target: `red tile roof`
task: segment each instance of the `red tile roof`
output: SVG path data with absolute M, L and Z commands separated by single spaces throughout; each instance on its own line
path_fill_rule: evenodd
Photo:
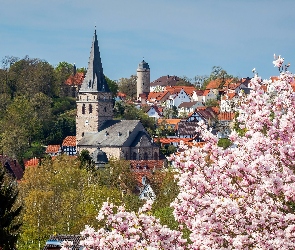
M 203 96 L 204 94 L 204 90 L 195 90 L 196 95 L 199 96 Z
M 162 118 L 158 119 L 158 125 L 161 125 L 162 122 L 164 122 L 168 125 L 174 125 L 176 130 L 178 129 L 178 123 L 182 120 L 180 119 L 160 119 Z
M 191 138 L 154 138 L 155 143 L 156 142 L 160 142 L 161 144 L 165 144 L 178 143 L 178 145 L 181 141 L 184 142 L 188 142 L 194 140 Z
M 28 167 L 35 166 L 39 165 L 39 158 L 38 160 L 35 156 L 35 158 L 33 158 L 25 162 L 25 167 Z
M 232 121 L 234 119 L 235 113 L 229 112 L 221 112 L 218 116 L 218 120 L 221 121 Z
M 211 107 L 211 108 L 215 114 L 219 114 L 220 110 L 220 108 L 218 107 Z
M 206 89 L 205 91 L 204 89 L 203 96 L 207 96 L 210 91 L 210 89 Z
M 218 79 L 210 81 L 206 87 L 206 89 L 219 89 L 222 84 L 223 84 L 223 80 L 221 79 Z M 234 80 L 232 79 L 226 79 L 224 85 L 231 83 Z
M 144 176 L 151 180 L 153 173 L 154 170 L 159 170 L 165 167 L 166 165 L 166 160 L 130 160 L 130 165 L 132 170 L 138 186 L 142 186 L 142 177 Z
M 227 94 L 223 95 L 222 100 L 228 100 L 226 99 L 230 100 L 237 95 L 236 94 L 235 92 L 231 93 L 225 93 Z
M 125 98 L 126 96 L 126 94 L 121 92 L 118 92 L 117 95 L 118 97 Z
M 66 85 L 81 85 L 84 79 L 84 73 L 80 72 L 78 72 L 74 75 L 69 76 L 69 77 L 65 82 Z
M 63 140 L 62 145 L 63 146 L 76 146 L 76 136 L 68 136 Z
M 165 90 L 170 92 L 170 94 L 175 94 L 179 93 L 182 89 L 190 96 L 192 95 L 195 90 L 196 92 L 196 88 L 193 86 L 167 86 Z
M 46 153 L 57 153 L 60 149 L 60 145 L 48 145 L 46 149 Z

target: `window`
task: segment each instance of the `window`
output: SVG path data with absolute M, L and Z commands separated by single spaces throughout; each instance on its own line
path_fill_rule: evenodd
M 82 107 L 82 114 L 85 114 L 85 104 L 83 104 Z
M 144 154 L 144 160 L 148 160 L 148 155 L 146 151 Z
M 136 160 L 137 159 L 137 155 L 136 152 L 133 152 L 133 160 Z
M 93 113 L 92 112 L 92 104 L 89 104 L 89 114 Z
M 104 112 L 106 112 L 106 107 L 104 107 Z

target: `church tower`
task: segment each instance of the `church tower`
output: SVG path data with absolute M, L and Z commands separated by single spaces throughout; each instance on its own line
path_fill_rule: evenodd
M 148 63 L 143 60 L 142 60 L 141 64 L 140 62 L 137 71 L 137 98 L 139 98 L 139 95 L 145 93 L 149 93 L 150 91 L 150 69 Z
M 97 39 L 96 30 L 95 31 L 94 36 L 90 53 L 87 72 L 80 89 L 78 93 L 78 98 L 76 102 L 77 106 L 76 127 L 76 143 L 78 143 L 84 135 L 84 133 L 97 133 L 100 129 L 101 125 L 107 120 L 113 120 L 113 107 L 112 94 L 109 89 L 109 87 L 104 76 L 103 71 L 99 48 Z

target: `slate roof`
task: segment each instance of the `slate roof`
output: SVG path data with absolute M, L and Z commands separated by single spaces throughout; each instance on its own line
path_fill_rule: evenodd
M 73 250 L 81 250 L 82 248 L 80 245 L 80 241 L 83 240 L 82 236 L 80 235 L 53 235 L 55 236 L 50 236 L 49 240 L 47 241 L 45 247 L 44 246 L 43 250 L 49 250 L 53 248 L 57 248 L 60 246 L 61 249 L 61 243 L 64 241 L 71 241 L 73 244 L 71 248 Z
M 138 126 L 142 125 L 139 120 L 107 120 L 102 126 L 100 131 L 95 133 L 85 133 L 84 138 L 83 136 L 78 145 L 91 145 L 101 147 L 116 147 L 129 146 L 127 140 L 129 139 L 130 135 L 134 129 Z M 131 143 L 133 142 L 128 142 Z
M 157 79 L 150 83 L 150 86 L 173 86 L 177 84 L 177 82 L 181 80 L 182 79 L 176 76 L 172 76 L 166 75 L 168 76 L 163 76 Z
M 181 121 L 180 123 L 179 121 L 178 128 L 178 134 L 181 135 L 187 135 L 194 136 L 198 134 L 196 131 L 196 128 L 199 126 L 197 121 L 191 122 Z
M 139 63 L 138 69 L 144 69 L 149 70 L 150 68 L 149 69 L 149 64 L 143 60 L 141 60 L 143 61 Z
M 153 140 L 145 133 L 146 132 L 141 131 L 140 130 L 131 144 L 130 146 L 133 147 L 147 147 L 156 146 L 154 143 L 152 146 L 150 142 Z
M 198 101 L 194 101 L 192 102 L 184 102 L 179 105 L 178 108 L 187 107 L 185 108 L 190 108 L 194 106 L 194 105 L 198 103 Z
M 94 161 L 96 165 L 105 164 L 109 161 L 108 160 L 106 153 L 101 150 L 98 148 L 90 155 L 93 160 Z
M 0 160 L 2 165 L 10 175 L 18 180 L 20 180 L 23 176 L 23 170 L 20 164 L 15 160 L 3 155 L 0 155 Z
M 95 31 L 91 49 L 90 54 L 87 71 L 79 92 L 96 92 L 100 91 L 105 92 L 110 92 L 109 87 L 104 76 L 100 54 L 97 37 L 96 33 L 96 29 Z

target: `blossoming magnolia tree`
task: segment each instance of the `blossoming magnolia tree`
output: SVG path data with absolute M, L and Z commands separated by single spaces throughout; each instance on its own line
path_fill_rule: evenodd
M 152 216 L 148 215 L 148 210 L 151 204 L 147 203 L 137 214 L 133 212 L 126 212 L 123 207 L 116 208 L 111 204 L 105 203 L 96 219 L 104 221 L 106 226 L 96 231 L 88 226 L 82 233 L 86 239 L 80 243 L 88 249 L 295 249 L 295 217 L 293 208 L 295 199 L 295 96 L 292 89 L 293 75 L 284 70 L 276 81 L 263 81 L 256 75 L 251 82 L 252 92 L 247 96 L 242 97 L 241 105 L 237 121 L 242 133 L 232 132 L 230 136 L 233 146 L 225 150 L 217 146 L 217 139 L 200 124 L 200 131 L 207 144 L 201 148 L 188 148 L 178 155 L 171 156 L 178 171 L 177 178 L 180 192 L 177 198 L 171 205 L 174 209 L 174 216 L 181 225 L 185 225 L 190 232 L 189 241 L 184 240 L 181 231 L 173 231 L 162 225 Z M 283 60 L 280 56 L 273 62 L 281 71 L 283 64 Z

